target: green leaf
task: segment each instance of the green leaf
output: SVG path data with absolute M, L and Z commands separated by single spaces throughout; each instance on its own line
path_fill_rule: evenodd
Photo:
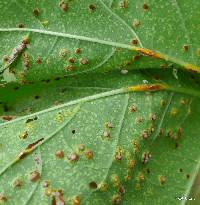
M 105 75 L 96 76 L 97 81 L 93 80 L 87 85 L 97 84 L 101 91 L 86 92 L 85 96 L 63 104 L 35 113 L 17 119 L 0 125 L 1 148 L 0 153 L 1 162 L 0 169 L 0 187 L 3 196 L 7 199 L 6 204 L 49 204 L 61 201 L 70 204 L 80 197 L 81 204 L 118 204 L 119 200 L 123 205 L 132 202 L 136 204 L 181 204 L 177 197 L 190 196 L 190 191 L 199 168 L 199 156 L 198 123 L 200 114 L 198 109 L 199 97 L 198 91 L 182 87 L 177 82 L 173 84 L 173 80 L 170 77 L 165 91 L 153 92 L 127 92 L 133 90 L 138 90 L 137 86 L 127 89 L 125 85 L 136 85 L 149 75 L 135 72 L 119 82 L 117 74 Z M 77 82 L 77 89 L 84 85 L 87 87 L 86 80 L 80 78 Z M 112 79 L 113 84 L 108 91 L 102 91 L 101 87 L 109 85 L 109 79 Z M 141 89 L 151 88 L 150 84 L 142 84 Z M 184 72 L 180 75 L 184 80 Z M 34 180 L 30 182 L 30 174 Z M 64 151 L 64 156 L 59 151 Z M 69 85 L 73 82 L 67 81 Z M 22 185 L 19 187 L 15 184 Z
M 154 60 L 144 56 L 137 63 L 138 55 L 135 51 L 171 62 L 176 63 L 178 67 L 183 66 L 190 70 L 194 70 L 199 72 L 199 29 L 193 30 L 198 27 L 198 18 L 200 14 L 197 8 L 200 6 L 198 1 L 189 0 L 184 0 L 180 3 L 176 1 L 171 2 L 162 0 L 158 1 L 146 1 L 146 3 L 139 1 L 104 1 L 76 0 L 65 2 L 64 11 L 62 1 L 27 1 L 23 0 L 17 1 L 6 1 L 0 3 L 1 14 L 0 29 L 0 42 L 2 47 L 0 53 L 0 59 L 2 59 L 2 71 L 9 68 L 11 74 L 15 74 L 17 80 L 24 83 L 28 81 L 36 81 L 51 78 L 56 76 L 69 75 L 94 70 L 104 70 L 130 68 L 156 68 L 169 66 L 171 64 L 159 59 Z M 22 42 L 24 38 L 27 44 L 27 35 L 30 42 L 25 48 Z M 4 76 L 6 81 L 14 77 Z M 130 44 L 134 38 L 134 45 Z M 20 52 L 15 52 L 17 47 Z M 80 54 L 77 49 L 80 48 Z

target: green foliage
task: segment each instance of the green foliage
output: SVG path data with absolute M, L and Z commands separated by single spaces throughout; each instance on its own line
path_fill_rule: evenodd
M 199 75 L 200 55 L 198 45 L 199 39 L 198 20 L 200 16 L 198 9 L 200 2 L 191 0 L 173 1 L 117 1 L 107 0 L 33 1 L 17 0 L 0 2 L 0 46 L 1 71 L 0 98 L 0 204 L 17 205 L 21 204 L 38 205 L 100 205 L 104 204 L 139 205 L 152 205 L 191 204 L 199 202 L 199 189 L 195 188 L 195 181 L 199 172 L 199 147 L 200 93 L 199 88 L 200 80 Z M 189 200 L 178 200 L 185 197 Z

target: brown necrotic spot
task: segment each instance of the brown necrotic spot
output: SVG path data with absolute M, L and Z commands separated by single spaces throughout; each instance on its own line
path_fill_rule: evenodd
M 40 14 L 40 10 L 38 8 L 34 8 L 36 9 L 33 9 L 33 14 L 34 16 L 38 16 Z
M 112 198 L 112 204 L 115 205 L 121 204 L 122 200 L 122 198 L 120 194 L 116 194 L 118 195 L 114 195 Z
M 117 188 L 119 189 L 117 190 L 119 194 L 123 194 L 121 195 L 125 194 L 125 189 L 123 185 L 121 185 Z
M 133 22 L 133 27 L 138 27 L 140 25 L 140 21 L 138 19 L 134 19 Z
M 88 149 L 89 150 L 85 150 L 84 152 L 84 156 L 88 159 L 93 159 L 93 152 L 92 151 Z
M 131 105 L 129 109 L 130 112 L 135 112 L 137 109 L 135 105 Z
M 149 6 L 148 7 L 147 3 L 145 3 L 143 4 L 143 8 L 146 12 L 148 10 Z
M 183 45 L 182 50 L 184 51 L 188 51 L 189 50 L 189 46 L 187 45 Z
M 67 3 L 63 0 L 59 3 L 59 4 L 61 11 L 62 9 L 65 13 L 69 8 L 68 3 Z
M 3 56 L 3 60 L 5 63 L 9 61 L 9 56 L 5 55 Z
M 11 116 L 3 116 L 2 119 L 6 121 L 10 121 L 14 118 Z
M 94 4 L 90 4 L 88 7 L 90 12 L 94 12 L 96 10 L 96 6 Z
M 151 113 L 149 116 L 149 120 L 154 121 L 156 120 L 156 115 Z
M 69 65 L 65 68 L 67 71 L 72 71 L 73 70 L 73 66 Z
M 1 193 L 0 194 L 0 204 L 5 204 L 3 203 L 7 201 L 7 198 L 5 194 Z
M 41 64 L 42 62 L 40 58 L 38 58 L 40 57 L 36 58 L 35 63 L 37 64 Z
M 77 162 L 79 159 L 79 155 L 75 153 L 71 153 L 68 157 L 68 160 L 71 162 Z
M 22 42 L 22 43 L 26 45 L 30 43 L 30 41 L 29 37 L 25 37 Z
M 151 157 L 151 154 L 148 152 L 143 152 L 142 157 L 142 164 L 147 164 L 149 161 Z
M 141 134 L 142 139 L 147 139 L 149 136 L 148 131 L 144 130 Z
M 93 181 L 89 183 L 89 187 L 92 189 L 97 189 L 97 187 L 98 187 L 96 182 L 94 181 Z
M 47 181 L 45 181 L 42 183 L 42 187 L 45 188 L 49 187 L 49 182 Z
M 105 138 L 110 138 L 111 136 L 111 135 L 110 131 L 106 131 L 108 130 L 104 131 L 103 136 Z
M 76 54 L 80 54 L 81 53 L 81 49 L 79 48 L 78 47 L 75 51 Z
M 106 128 L 110 129 L 114 127 L 113 126 L 111 122 L 108 122 L 105 124 Z
M 80 196 L 75 196 L 72 200 L 72 205 L 81 205 L 81 201 Z
M 79 151 L 84 151 L 85 147 L 84 144 L 79 144 L 78 147 Z
M 36 171 L 31 172 L 29 176 L 29 180 L 32 182 L 37 182 L 35 181 L 39 180 L 40 176 L 40 173 L 39 172 L 35 170 Z
M 26 139 L 28 136 L 28 132 L 26 131 L 22 133 L 19 135 L 20 140 L 21 139 Z
M 68 60 L 69 63 L 74 64 L 75 63 L 75 59 L 72 57 L 71 56 Z
M 159 175 L 159 179 L 160 185 L 164 185 L 166 181 L 166 180 L 165 176 L 161 175 L 160 177 Z
M 134 39 L 131 40 L 131 44 L 133 45 L 137 45 L 138 44 L 138 40 L 134 38 Z
M 119 7 L 122 9 L 126 9 L 128 6 L 128 1 L 126 0 L 121 0 L 119 3 Z
M 86 59 L 81 58 L 80 60 L 80 64 L 83 65 L 84 65 L 88 64 L 88 60 Z
M 13 188 L 18 188 L 22 186 L 22 180 L 20 179 L 15 179 L 12 184 Z
M 56 158 L 60 159 L 64 157 L 64 152 L 61 150 L 57 150 L 55 153 Z

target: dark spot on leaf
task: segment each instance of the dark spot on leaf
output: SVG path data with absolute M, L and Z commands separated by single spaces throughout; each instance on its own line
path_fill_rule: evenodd
M 22 133 L 19 135 L 19 138 L 24 140 L 25 139 L 28 137 L 28 132 L 26 131 Z
M 38 119 L 38 117 L 36 115 L 35 117 L 27 119 L 25 123 L 29 123 Z
M 119 7 L 122 9 L 126 9 L 128 6 L 128 1 L 126 0 L 121 0 L 119 3 Z
M 135 105 L 131 105 L 133 106 L 130 106 L 129 111 L 131 112 L 135 112 L 137 109 Z
M 30 43 L 30 39 L 27 37 L 25 37 L 22 42 L 24 42 L 22 43 L 26 45 Z
M 3 55 L 3 60 L 4 62 L 8 62 L 9 60 L 9 56 L 5 55 L 4 57 Z
M 79 160 L 79 155 L 75 153 L 73 153 L 68 156 L 68 160 L 71 162 L 75 162 Z
M 79 48 L 78 47 L 75 51 L 76 54 L 80 54 L 81 53 L 81 49 Z
M 189 46 L 187 45 L 183 45 L 182 49 L 184 50 L 182 51 L 188 51 L 189 50 Z
M 68 4 L 64 2 L 66 1 L 62 0 L 59 4 L 59 5 L 61 9 L 62 10 L 66 12 L 69 8 Z
M 93 152 L 92 151 L 88 149 L 89 150 L 85 150 L 84 153 L 85 157 L 88 159 L 93 159 Z
M 125 190 L 124 186 L 120 185 L 118 188 L 118 190 L 117 190 L 119 194 L 123 194 L 121 195 L 125 194 Z
M 145 3 L 143 4 L 143 8 L 145 11 L 148 10 L 149 6 Z
M 81 58 L 80 60 L 80 64 L 83 65 L 84 65 L 88 64 L 88 60 L 86 59 Z
M 117 205 L 121 203 L 122 202 L 122 198 L 120 194 L 116 194 L 118 195 L 114 195 L 112 198 L 112 203 L 113 205 Z
M 38 8 L 34 8 L 36 9 L 33 9 L 33 14 L 34 16 L 38 16 L 40 14 L 40 10 Z
M 22 181 L 19 179 L 15 179 L 13 182 L 12 186 L 15 188 L 18 188 L 22 186 Z
M 149 161 L 151 157 L 151 154 L 148 152 L 143 152 L 142 157 L 142 164 L 147 164 Z
M 81 201 L 80 196 L 75 196 L 72 200 L 72 205 L 81 205 Z
M 75 59 L 72 57 L 71 56 L 68 60 L 69 63 L 74 64 L 75 63 Z
M 137 45 L 138 44 L 138 40 L 136 39 L 132 39 L 131 42 L 132 45 Z
M 33 97 L 35 98 L 33 99 L 37 99 L 36 100 L 40 98 L 41 97 L 37 95 Z
M 4 104 L 3 107 L 4 112 L 8 112 L 10 110 L 7 104 Z
M 188 180 L 190 178 L 190 174 L 187 174 L 186 177 Z
M 5 194 L 1 193 L 0 194 L 0 203 L 3 203 L 3 205 L 5 201 L 6 203 L 7 199 L 7 198 Z
M 88 10 L 92 12 L 96 10 L 96 6 L 93 4 L 91 4 L 87 7 L 90 9 Z
M 2 119 L 6 121 L 10 121 L 14 118 L 11 116 L 3 116 Z
M 40 57 L 36 58 L 35 63 L 37 64 L 41 64 L 42 62 L 40 58 L 38 58 Z
M 96 182 L 93 181 L 89 183 L 89 187 L 92 189 L 97 189 L 97 187 L 98 187 Z
M 78 147 L 78 148 L 80 151 L 84 151 L 85 147 L 83 144 L 79 144 Z
M 47 181 L 45 181 L 42 183 L 42 187 L 45 188 L 49 187 L 49 182 Z
M 59 150 L 55 152 L 55 154 L 56 158 L 60 159 L 64 157 L 64 152 L 61 150 Z
M 140 25 L 140 21 L 138 19 L 134 19 L 133 22 L 133 27 L 138 27 Z
M 19 24 L 18 25 L 19 28 L 24 28 L 24 24 L 21 23 Z
M 58 77 L 57 77 L 53 80 L 58 81 L 62 78 Z
M 40 176 L 40 173 L 39 172 L 35 170 L 36 171 L 31 172 L 29 176 L 29 180 L 32 182 L 37 182 L 35 181 L 39 180 Z
M 164 185 L 166 181 L 166 180 L 165 176 L 161 175 L 160 177 L 159 175 L 159 179 L 160 185 Z
M 73 70 L 73 66 L 72 65 L 68 65 L 66 68 L 67 71 L 72 71 Z
M 72 131 L 72 134 L 76 134 L 74 133 L 76 132 L 74 128 Z

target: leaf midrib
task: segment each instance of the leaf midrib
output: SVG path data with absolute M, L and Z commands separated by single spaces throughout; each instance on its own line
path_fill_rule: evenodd
M 18 118 L 11 121 L 5 122 L 0 124 L 0 127 L 4 126 L 8 124 L 14 123 L 18 121 L 25 120 L 25 119 L 40 115 L 63 108 L 70 106 L 87 102 L 101 98 L 107 97 L 115 95 L 120 94 L 131 92 L 145 92 L 141 90 L 137 91 L 132 90 L 130 91 L 129 87 L 124 87 L 123 88 L 115 89 L 105 92 L 100 93 L 98 94 L 92 95 L 75 100 L 69 102 L 43 110 L 32 114 L 21 117 Z M 165 87 L 164 91 L 172 91 L 174 92 L 186 94 L 191 96 L 200 98 L 200 91 L 194 90 L 190 88 L 182 87 L 171 86 L 167 84 L 163 84 Z M 139 85 L 135 85 L 133 86 L 129 86 L 132 87 L 136 87 L 141 86 Z M 151 88 L 151 85 L 157 85 L 155 84 L 148 84 Z M 142 86 L 145 84 L 140 85 Z
M 112 41 L 102 40 L 104 39 L 93 38 L 85 36 L 81 36 L 73 34 L 65 33 L 61 32 L 57 32 L 48 30 L 35 29 L 29 28 L 0 28 L 0 32 L 23 32 L 21 31 L 27 32 L 38 33 L 46 35 L 61 37 L 79 40 L 90 42 L 97 43 L 109 46 L 122 48 L 125 49 L 132 50 L 138 52 L 140 47 L 130 45 L 122 43 Z M 200 67 L 199 67 L 196 65 L 189 64 L 189 63 L 173 57 L 174 56 L 169 56 L 160 52 L 156 51 L 157 54 L 161 56 L 165 60 L 167 60 L 177 64 L 181 66 L 183 66 L 183 68 L 193 70 L 199 73 L 200 71 Z M 147 48 L 143 48 L 145 49 L 148 51 L 150 50 Z

